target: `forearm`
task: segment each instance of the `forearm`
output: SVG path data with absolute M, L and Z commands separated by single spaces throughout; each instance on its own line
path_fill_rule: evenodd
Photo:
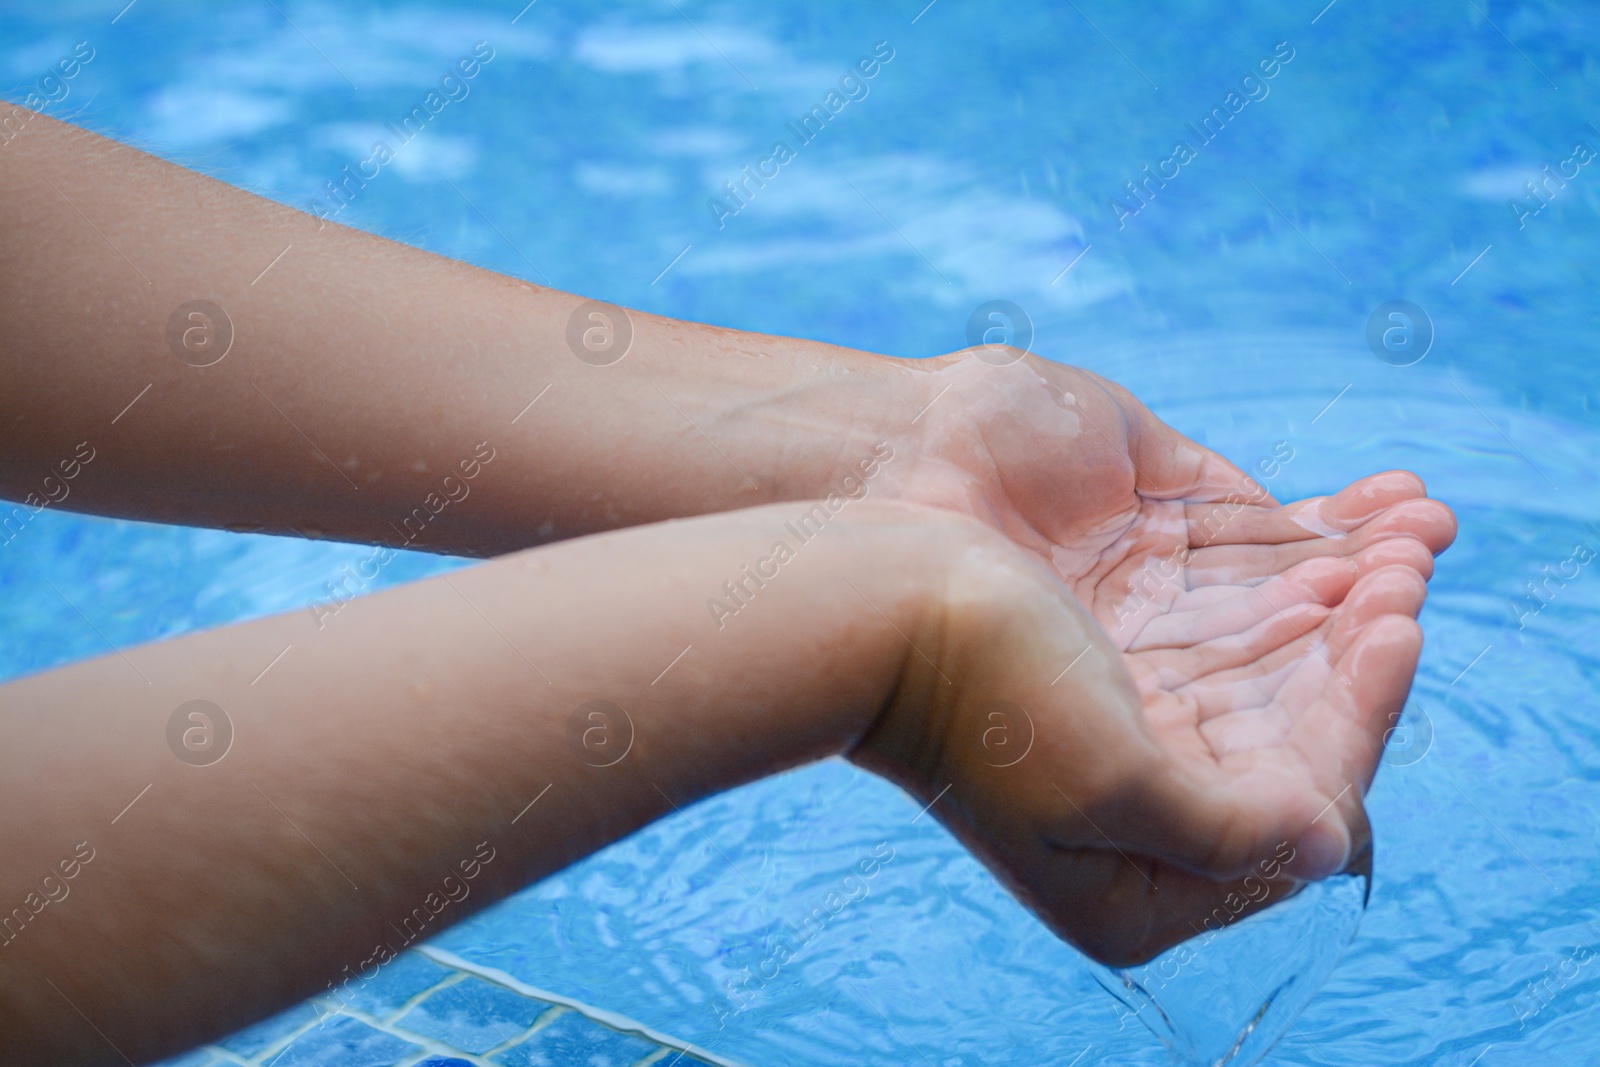
M 879 437 L 883 423 L 907 429 L 925 402 L 926 375 L 899 361 L 813 342 L 749 334 L 629 312 L 632 342 L 621 361 L 602 366 L 581 360 L 569 343 L 569 321 L 585 299 L 529 284 L 318 219 L 42 116 L 4 150 L 0 180 L 0 497 L 93 512 L 245 530 L 285 532 L 484 555 L 581 533 L 780 500 L 824 496 Z M 173 314 L 195 299 L 214 303 L 231 323 L 232 347 L 212 365 L 227 326 Z
M 393 952 L 662 815 L 717 790 L 854 746 L 896 694 L 912 638 L 919 644 L 949 558 L 972 528 L 921 509 L 861 502 L 807 543 L 792 534 L 797 508 L 780 506 L 591 538 L 514 556 L 352 602 L 321 630 L 303 611 L 130 650 L 0 686 L 0 902 L 8 923 L 0 936 L 0 1062 L 121 1062 L 83 1018 L 139 1063 L 215 1036 L 371 967 Z M 175 709 L 196 698 L 214 702 L 231 724 L 232 748 L 179 755 L 168 726 Z M 762 587 L 749 583 L 738 615 L 714 620 L 706 605 L 784 539 L 795 553 Z M 68 880 L 58 868 L 82 842 L 93 854 Z M 613 703 L 602 720 L 574 715 L 595 699 Z M 447 875 L 471 897 L 441 907 Z

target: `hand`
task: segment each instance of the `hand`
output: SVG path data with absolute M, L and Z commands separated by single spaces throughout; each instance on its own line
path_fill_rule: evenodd
M 1106 424 L 1106 448 L 1082 442 L 1076 465 L 1057 462 L 1071 491 L 1044 492 L 1039 460 L 1012 446 L 1025 425 L 1041 430 L 1040 410 L 994 408 L 980 455 L 998 472 L 1008 455 L 1018 476 L 985 480 L 977 448 L 967 452 L 964 470 L 949 458 L 923 465 L 924 486 L 966 487 L 966 503 L 1051 565 L 1065 587 L 1017 553 L 994 549 L 984 574 L 957 587 L 934 648 L 945 650 L 912 699 L 901 700 L 855 756 L 929 801 L 950 787 L 933 809 L 1057 933 L 1106 963 L 1141 961 L 1192 935 L 1213 915 L 1238 915 L 1283 898 L 1302 880 L 1333 874 L 1363 852 L 1370 836 L 1360 802 L 1381 754 L 1382 737 L 1405 700 L 1422 640 L 1416 623 L 1433 557 L 1454 537 L 1454 519 L 1411 475 L 1395 472 L 1366 478 L 1334 496 L 1279 508 L 1235 468 L 1157 422 L 1131 398 L 1067 368 L 1042 391 L 1063 423 L 1074 411 Z M 1260 887 L 1268 868 L 1278 878 L 1264 896 Z
M 1065 580 L 1093 582 L 1125 565 L 1132 556 L 1176 549 L 1188 543 L 1172 520 L 1185 512 L 1177 504 L 1235 501 L 1272 506 L 1272 497 L 1233 464 L 1167 426 L 1121 386 L 1082 369 L 1016 353 L 1013 363 L 997 359 L 994 349 L 972 349 L 911 364 L 919 373 L 920 412 L 911 433 L 898 435 L 897 445 L 908 459 L 897 460 L 888 478 L 891 495 L 972 515 L 994 527 L 1056 569 Z M 1230 511 L 1224 509 L 1208 521 L 1231 525 Z

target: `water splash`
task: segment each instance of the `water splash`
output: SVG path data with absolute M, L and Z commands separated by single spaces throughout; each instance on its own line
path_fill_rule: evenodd
M 1181 1064 L 1191 1067 L 1248 1067 L 1259 1062 L 1287 1031 L 1325 982 L 1355 934 L 1367 905 L 1371 882 L 1370 852 L 1358 870 L 1306 886 L 1292 897 L 1275 906 L 1176 946 L 1142 966 L 1119 969 L 1090 965 L 1097 981 L 1123 1005 L 1122 1020 L 1137 1016 Z

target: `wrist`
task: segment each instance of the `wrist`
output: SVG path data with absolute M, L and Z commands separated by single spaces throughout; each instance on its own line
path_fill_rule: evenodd
M 903 624 L 910 642 L 927 655 L 909 655 L 886 708 L 848 757 L 928 801 L 945 794 L 938 816 L 976 848 L 992 833 L 1036 826 L 1040 813 L 1058 808 L 1061 789 L 1082 800 L 1118 790 L 1157 757 L 1135 713 L 1141 703 L 1119 655 L 1081 604 L 1048 568 L 996 530 L 976 520 L 952 515 L 942 529 L 938 561 L 927 561 L 930 577 L 919 617 Z
M 798 381 L 785 390 L 765 421 L 779 445 L 779 461 L 773 472 L 773 500 L 827 499 L 830 494 L 852 495 L 856 479 L 865 484 L 865 492 L 877 498 L 897 497 L 919 450 L 920 419 L 937 388 L 923 360 L 907 360 L 830 346 L 817 346 L 802 362 Z

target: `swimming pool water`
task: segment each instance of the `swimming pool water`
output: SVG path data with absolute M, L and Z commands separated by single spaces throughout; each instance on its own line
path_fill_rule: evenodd
M 1345 958 L 1268 1064 L 1588 1064 L 1600 1060 L 1600 891 L 1594 886 L 1599 818 L 1600 577 L 1583 552 L 1600 552 L 1596 360 L 1600 163 L 1575 163 L 1579 142 L 1600 150 L 1600 9 L 1576 2 L 1154 4 L 798 3 L 254 4 L 222 7 L 146 0 L 0 12 L 0 67 L 16 101 L 81 40 L 94 52 L 49 111 L 285 202 L 332 211 L 325 184 L 356 164 L 481 40 L 495 57 L 339 211 L 339 220 L 528 279 L 655 312 L 917 357 L 964 347 L 973 309 L 998 298 L 1024 309 L 1039 352 L 1119 379 L 1172 424 L 1245 466 L 1291 449 L 1270 487 L 1282 500 L 1326 491 L 1376 468 L 1411 467 L 1462 519 L 1422 617 L 1428 640 L 1408 715 L 1370 799 L 1378 848 L 1371 909 Z M 1124 1025 L 1077 955 L 1047 935 L 936 823 L 894 788 L 834 761 L 749 786 L 662 821 L 435 939 L 461 961 L 618 1013 L 747 1064 L 1159 1064 L 1166 1056 L 1139 1025 Z M 8 676 L 237 618 L 305 607 L 361 548 L 82 518 L 49 510 L 0 548 L 0 671 Z M 768 960 L 772 939 L 807 916 L 873 850 L 889 854 L 868 886 L 748 999 L 729 996 L 728 981 Z M 1395 367 L 1368 347 L 1368 317 L 1393 299 L 1421 306 L 1434 336 L 1421 362 Z M 882 42 L 893 55 L 808 144 L 789 130 Z M 735 206 L 724 187 L 771 158 L 778 140 L 794 154 Z M 460 564 L 411 555 L 384 570 L 384 585 Z

